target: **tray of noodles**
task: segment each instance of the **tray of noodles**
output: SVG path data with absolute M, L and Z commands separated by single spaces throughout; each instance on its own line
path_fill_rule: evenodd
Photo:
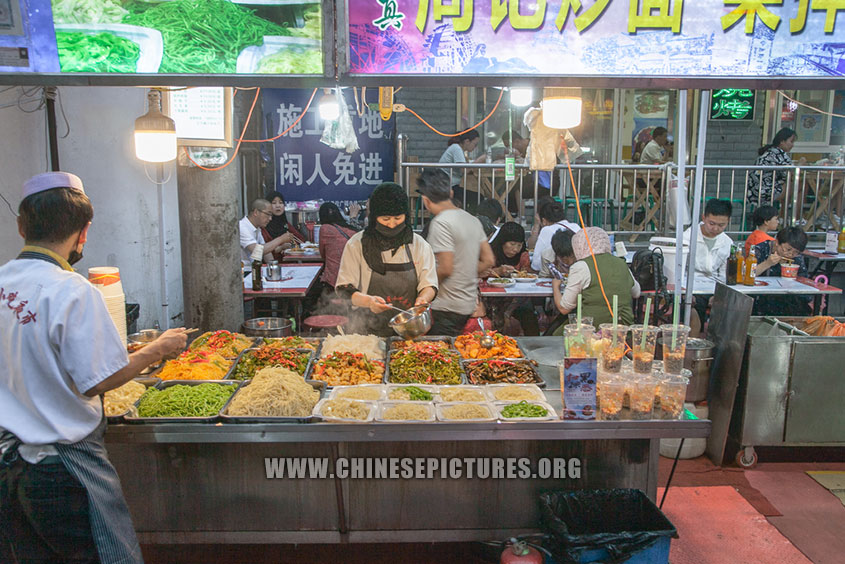
M 159 378 L 145 377 L 133 379 L 118 388 L 109 391 L 104 394 L 103 405 L 104 412 L 109 422 L 117 422 L 123 419 L 124 416 L 128 414 L 141 396 L 145 393 L 148 388 L 156 386 L 161 381 Z
M 149 375 L 166 381 L 177 380 L 221 380 L 230 378 L 232 370 L 235 365 L 235 361 L 225 358 L 217 353 L 200 350 L 187 350 L 180 354 L 177 358 L 167 361 L 158 369 Z
M 487 393 L 492 401 L 497 402 L 504 401 L 508 402 L 525 400 L 530 401 L 547 401 L 544 393 L 536 384 L 491 384 L 486 386 Z
M 361 353 L 365 355 L 371 360 L 384 360 L 386 347 L 385 341 L 381 338 L 375 335 L 348 334 L 346 335 L 332 335 L 328 336 L 323 340 L 317 353 L 317 358 L 323 358 L 337 352 L 346 352 Z
M 438 390 L 437 386 L 418 384 L 388 384 L 386 387 L 386 399 L 392 401 L 406 401 L 429 402 L 439 400 Z
M 305 376 L 308 371 L 313 354 L 313 350 L 292 348 L 279 343 L 269 343 L 245 350 L 237 362 L 230 378 L 240 380 L 245 380 L 253 378 L 256 372 L 263 368 L 271 366 L 278 366 L 292 370 L 301 376 Z
M 321 343 L 322 339 L 315 337 L 289 336 L 280 338 L 268 337 L 260 338 L 257 344 L 261 345 L 265 344 L 277 346 L 283 346 L 289 348 L 317 350 Z
M 229 380 L 207 381 L 186 380 L 184 381 L 166 381 L 148 389 L 139 399 L 129 415 L 124 416 L 127 422 L 140 423 L 182 423 L 186 422 L 209 423 L 216 423 L 220 411 L 241 384 L 241 382 Z
M 457 385 L 453 386 L 438 386 L 438 396 L 435 401 L 447 403 L 454 402 L 467 402 L 480 403 L 487 402 L 490 398 L 485 387 L 470 385 Z
M 557 414 L 553 407 L 544 401 L 530 400 L 522 400 L 518 402 L 494 402 L 493 406 L 500 421 L 505 422 L 536 421 L 549 421 L 558 419 Z
M 380 360 L 370 360 L 365 353 L 341 352 L 335 352 L 314 362 L 309 373 L 309 378 L 326 382 L 328 386 L 352 386 L 360 384 L 379 384 L 383 382 L 385 377 L 385 363 Z
M 378 401 L 385 399 L 385 387 L 381 384 L 358 384 L 360 385 L 341 386 L 337 386 L 332 389 L 329 398 L 332 399 L 338 399 L 338 398 L 359 400 Z
M 202 334 L 195 339 L 187 349 L 191 351 L 203 351 L 216 353 L 230 360 L 236 359 L 240 355 L 242 351 L 255 345 L 256 337 L 248 337 L 240 333 L 235 333 L 224 330 L 217 331 L 210 331 Z
M 463 361 L 463 367 L 469 383 L 475 385 L 500 384 L 534 384 L 540 387 L 545 387 L 546 383 L 537 371 L 537 361 L 525 359 L 486 359 L 484 360 Z
M 489 349 L 481 346 L 480 340 L 483 332 L 477 331 L 470 334 L 461 335 L 455 338 L 454 345 L 464 359 L 472 360 L 477 359 L 500 358 L 526 358 L 526 354 L 515 339 L 495 331 L 485 333 L 493 338 L 495 342 L 494 346 Z
M 459 422 L 492 422 L 497 420 L 497 416 L 495 411 L 489 403 L 451 402 L 444 402 L 435 405 L 436 414 L 438 421 Z
M 223 422 L 236 423 L 307 423 L 313 421 L 312 410 L 325 393 L 326 387 L 324 382 L 305 380 L 295 372 L 279 367 L 267 367 L 258 371 L 254 378 L 243 383 L 220 411 L 220 418 Z
M 391 351 L 388 383 L 413 384 L 453 385 L 465 383 L 464 375 L 461 367 L 459 354 L 450 348 L 444 348 L 441 342 L 431 341 L 404 342 L 404 348 Z
M 314 416 L 325 422 L 352 423 L 368 423 L 373 421 L 377 407 L 377 402 L 362 400 L 354 400 L 338 398 L 336 399 L 323 399 L 319 401 L 312 412 Z
M 434 402 L 408 401 L 385 401 L 380 403 L 377 410 L 375 420 L 379 422 L 396 423 L 409 423 L 432 422 L 436 421 Z

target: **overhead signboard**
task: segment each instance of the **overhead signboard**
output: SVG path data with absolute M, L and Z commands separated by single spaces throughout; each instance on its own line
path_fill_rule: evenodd
M 781 77 L 835 77 L 845 75 L 845 4 L 841 1 L 803 0 L 799 2 L 773 0 L 569 0 L 348 0 L 349 41 L 349 72 L 352 76 L 381 75 L 425 75 L 578 76 L 594 77 L 612 76 L 686 78 Z
M 0 74 L 43 73 L 97 77 L 142 75 L 148 81 L 150 75 L 212 76 L 249 75 L 323 76 L 324 72 L 324 50 L 321 0 L 179 0 L 157 1 L 87 0 L 0 0 Z
M 754 117 L 755 101 L 756 99 L 754 90 L 744 89 L 719 89 L 713 91 L 712 96 L 709 116 L 710 120 L 719 121 L 753 121 Z

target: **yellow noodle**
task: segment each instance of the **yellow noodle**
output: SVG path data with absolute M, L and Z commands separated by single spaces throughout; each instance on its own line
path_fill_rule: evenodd
M 342 389 L 337 391 L 335 397 L 340 398 L 364 400 L 378 400 L 381 396 L 381 391 L 379 388 L 367 386 L 361 387 L 353 387 Z
M 446 419 L 460 420 L 473 419 L 481 419 L 490 418 L 491 416 L 489 409 L 481 405 L 467 403 L 469 404 L 463 404 L 445 407 L 442 411 L 443 415 Z
M 485 398 L 482 392 L 465 388 L 460 388 L 440 387 L 440 394 L 442 401 L 446 402 L 459 401 L 485 401 Z
M 506 386 L 508 387 L 494 388 L 493 394 L 497 400 L 506 401 L 533 400 L 538 400 L 539 398 L 535 390 L 530 389 L 517 386 Z
M 314 406 L 319 400 L 320 393 L 296 373 L 282 367 L 267 367 L 258 371 L 252 381 L 235 395 L 227 409 L 227 414 L 233 416 L 302 417 L 310 416 Z
M 426 420 L 430 419 L 430 412 L 423 405 L 411 403 L 406 404 L 397 404 L 384 410 L 382 418 L 386 420 Z
M 359 401 L 343 399 L 331 399 L 322 404 L 322 415 L 334 418 L 363 420 L 367 419 L 370 407 L 366 404 Z
M 143 384 L 130 380 L 130 381 L 115 389 L 106 392 L 104 396 L 104 411 L 107 416 L 114 416 L 121 415 L 128 411 L 131 406 L 143 395 L 147 388 Z

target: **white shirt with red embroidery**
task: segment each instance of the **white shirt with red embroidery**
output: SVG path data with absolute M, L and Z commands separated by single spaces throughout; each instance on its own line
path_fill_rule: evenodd
M 127 365 L 128 355 L 100 292 L 81 275 L 63 269 L 50 262 L 36 259 L 15 259 L 0 267 L 0 367 L 0 430 L 5 429 L 17 436 L 25 445 L 47 445 L 59 442 L 73 443 L 85 438 L 97 427 L 103 416 L 100 397 L 86 397 L 84 393 Z

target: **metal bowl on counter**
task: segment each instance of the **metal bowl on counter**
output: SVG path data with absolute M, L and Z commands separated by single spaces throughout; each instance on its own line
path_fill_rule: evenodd
M 401 313 L 395 316 L 390 320 L 389 325 L 397 334 L 405 339 L 412 339 L 424 335 L 431 329 L 432 321 L 430 305 L 420 305 L 412 308 L 405 313 Z
M 292 336 L 292 324 L 290 320 L 285 318 L 269 317 L 263 317 L 261 318 L 255 318 L 247 320 L 242 324 L 241 329 L 246 336 L 274 338 Z
M 158 338 L 164 332 L 158 329 L 145 329 L 127 336 L 127 348 L 130 353 L 135 352 Z

